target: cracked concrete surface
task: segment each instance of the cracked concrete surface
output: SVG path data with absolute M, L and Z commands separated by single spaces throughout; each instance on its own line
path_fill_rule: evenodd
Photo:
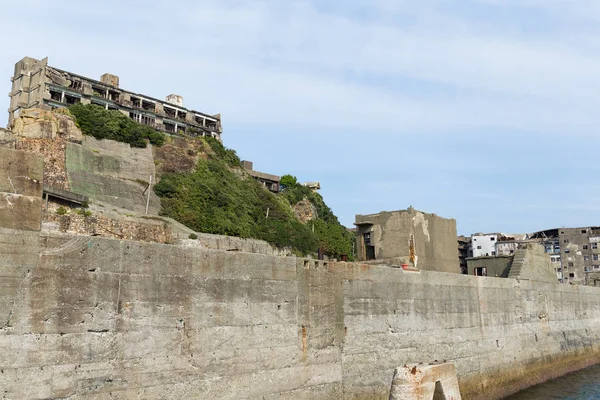
M 353 263 L 337 263 L 255 254 L 52 233 L 0 229 L 0 269 L 2 276 L 0 295 L 0 317 L 11 322 L 0 331 L 0 383 L 6 399 L 86 398 L 91 399 L 154 399 L 169 398 L 264 399 L 388 399 L 394 368 L 405 364 L 446 360 L 455 362 L 464 399 L 498 398 L 523 386 L 599 360 L 600 292 L 597 288 L 507 279 L 486 278 L 434 272 L 407 273 L 399 269 Z

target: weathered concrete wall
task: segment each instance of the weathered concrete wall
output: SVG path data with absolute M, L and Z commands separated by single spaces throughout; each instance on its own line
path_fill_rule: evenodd
M 485 257 L 467 258 L 467 271 L 469 275 L 475 275 L 475 268 L 487 268 L 487 276 L 494 277 L 500 277 L 504 278 L 508 277 L 512 263 L 513 257 L 511 256 L 499 256 L 495 257 Z
M 293 254 L 290 248 L 280 248 L 265 241 L 255 239 L 226 236 L 204 233 L 195 233 L 198 238 L 182 241 L 185 246 L 228 251 L 234 251 L 282 256 L 292 256 Z
M 28 109 L 20 111 L 20 116 L 14 122 L 14 126 L 12 131 L 13 147 L 17 149 L 32 152 L 43 155 L 44 159 L 44 185 L 69 190 L 66 168 L 66 146 L 69 141 L 80 142 L 83 138 L 82 134 L 65 110 L 59 110 L 49 111 L 37 109 Z
M 143 222 L 138 219 L 122 219 L 118 220 L 106 217 L 102 215 L 94 214 L 87 216 L 83 213 L 79 214 L 72 210 L 66 214 L 60 215 L 53 211 L 43 213 L 44 225 L 54 222 L 57 230 L 69 233 L 91 235 L 96 235 L 121 239 L 162 243 L 172 243 L 174 240 L 171 230 L 167 224 L 159 220 L 146 219 Z
M 106 140 L 98 140 L 86 136 L 81 144 L 68 143 L 66 152 L 67 168 L 71 191 L 88 196 L 92 201 L 113 205 L 139 213 L 145 212 L 147 198 L 144 193 L 151 174 L 156 180 L 154 161 L 150 146 L 144 149 L 132 148 L 127 144 Z M 160 208 L 160 200 L 152 190 L 150 196 L 149 215 L 158 215 Z
M 553 283 L 558 281 L 554 268 L 551 263 L 549 254 L 545 253 L 544 248 L 541 244 L 535 243 L 528 243 L 519 248 L 515 253 L 509 276 L 510 278 L 534 280 Z
M 10 130 L 7 130 L 3 128 L 0 128 L 0 147 L 10 148 L 14 149 L 15 147 L 15 142 L 16 140 L 14 136 Z
M 0 384 L 6 399 L 85 398 L 89 399 L 128 398 L 303 399 L 388 399 L 394 368 L 411 363 L 452 360 L 456 365 L 464 399 L 494 399 L 543 380 L 600 361 L 600 291 L 596 288 L 423 271 L 419 273 L 353 263 L 329 263 L 282 257 L 97 238 L 0 229 L 0 270 L 2 277 L 0 300 Z
M 18 138 L 16 142 L 16 149 L 22 150 L 42 155 L 44 160 L 44 185 L 51 186 L 66 190 L 70 189 L 67 177 L 65 151 L 67 141 L 63 138 L 57 138 L 52 140 L 29 138 Z
M 43 160 L 39 155 L 22 151 L 0 148 L 0 227 L 9 228 L 17 228 L 31 230 L 41 230 L 42 197 Z
M 405 210 L 366 215 L 356 215 L 357 233 L 357 253 L 360 260 L 367 260 L 365 246 L 364 232 L 370 232 L 371 242 L 375 248 L 375 260 L 393 260 L 397 263 L 415 264 L 419 270 L 432 270 L 446 272 L 460 273 L 456 228 L 456 220 L 439 217 L 434 214 L 424 213 L 411 208 Z M 414 244 L 415 262 L 410 259 L 411 237 Z

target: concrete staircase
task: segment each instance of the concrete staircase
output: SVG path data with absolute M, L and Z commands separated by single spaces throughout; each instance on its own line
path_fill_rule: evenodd
M 508 278 L 513 278 L 517 279 L 521 277 L 522 270 L 525 263 L 526 255 L 526 249 L 519 249 L 515 251 L 513 261 L 509 273 Z

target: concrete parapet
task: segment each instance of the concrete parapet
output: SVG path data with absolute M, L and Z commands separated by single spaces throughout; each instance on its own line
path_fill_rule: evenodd
M 395 369 L 389 400 L 461 400 L 461 396 L 458 382 L 456 369 L 453 363 L 436 363 L 428 365 L 417 364 L 407 365 Z

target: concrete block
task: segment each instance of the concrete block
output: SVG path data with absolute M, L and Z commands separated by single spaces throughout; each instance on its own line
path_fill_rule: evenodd
M 461 396 L 459 388 L 456 370 L 453 363 L 435 363 L 431 365 L 419 365 L 415 364 L 407 365 L 395 369 L 389 400 L 461 400 Z

